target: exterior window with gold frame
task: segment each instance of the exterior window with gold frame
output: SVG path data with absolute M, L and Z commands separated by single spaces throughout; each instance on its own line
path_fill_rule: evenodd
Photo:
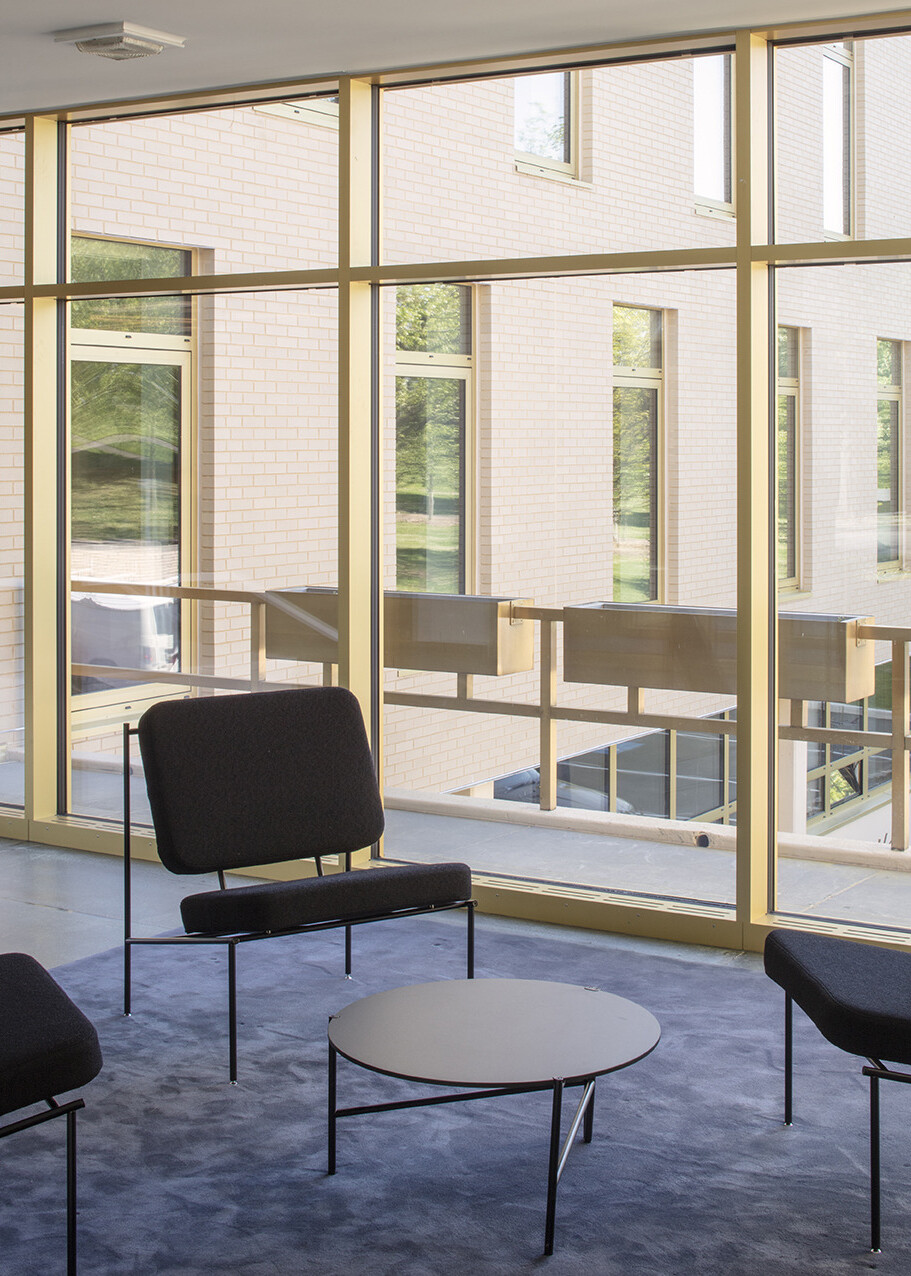
M 569 180 L 578 179 L 579 76 L 574 72 L 546 72 L 514 78 L 514 140 L 516 169 L 535 175 Z
M 693 57 L 693 186 L 696 210 L 707 215 L 730 216 L 734 215 L 732 118 L 733 84 L 732 58 L 730 53 Z
M 777 501 L 777 572 L 779 589 L 793 589 L 798 587 L 799 564 L 800 418 L 800 329 L 780 324 L 777 331 Z
M 408 591 L 456 594 L 470 591 L 474 583 L 474 559 L 469 511 L 474 429 L 472 353 L 472 289 L 470 285 L 437 283 L 396 288 L 395 531 L 395 589 Z
M 854 47 L 851 41 L 824 46 L 822 63 L 823 195 L 823 230 L 827 239 L 850 238 L 854 232 L 853 201 L 854 139 Z
M 133 581 L 143 584 L 179 584 L 189 570 L 192 520 L 190 466 L 194 403 L 192 301 L 182 296 L 82 299 L 70 307 L 70 575 L 73 580 Z M 71 594 L 71 662 L 76 666 L 120 667 L 163 672 L 180 670 L 188 638 L 190 606 L 173 599 L 77 592 Z M 75 235 L 71 243 L 72 278 L 80 282 L 108 278 L 181 277 L 192 273 L 192 252 L 181 248 Z M 155 699 L 175 688 L 160 682 L 146 684 L 82 672 L 73 674 L 74 732 L 96 725 L 129 698 L 133 707 L 144 698 Z
M 660 601 L 659 566 L 661 480 L 659 458 L 663 411 L 663 316 L 660 310 L 618 304 L 613 307 L 613 600 L 621 602 Z
M 877 477 L 877 566 L 879 571 L 897 570 L 902 566 L 901 521 L 903 484 L 901 478 L 902 456 L 903 380 L 903 342 L 880 338 L 877 342 L 877 430 L 876 455 Z

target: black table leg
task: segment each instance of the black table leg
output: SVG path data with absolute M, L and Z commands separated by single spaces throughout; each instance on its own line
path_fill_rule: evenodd
M 337 1051 L 330 1043 L 329 1047 L 328 1070 L 328 1163 L 327 1172 L 330 1176 L 336 1173 L 336 1093 Z
M 548 1175 L 548 1180 L 544 1254 L 549 1255 L 553 1254 L 554 1246 L 555 1216 L 561 1145 L 560 1135 L 564 1081 L 555 1077 L 553 1088 L 553 1100 Z

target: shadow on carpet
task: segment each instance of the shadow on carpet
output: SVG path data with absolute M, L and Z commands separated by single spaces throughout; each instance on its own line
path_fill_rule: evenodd
M 868 1253 L 867 1092 L 859 1062 L 827 1045 L 798 1013 L 795 1025 L 795 1127 L 781 1125 L 783 997 L 751 960 L 723 963 L 647 953 L 604 937 L 545 938 L 478 919 L 478 976 L 550 979 L 601 987 L 647 1006 L 662 1023 L 663 1040 L 647 1060 L 597 1083 L 594 1142 L 575 1146 L 560 1187 L 554 1257 L 542 1258 L 550 1095 L 542 1093 L 354 1118 L 339 1123 L 338 1174 L 326 1177 L 326 1028 L 329 1015 L 361 996 L 396 985 L 463 975 L 464 922 L 418 918 L 355 931 L 355 979 L 345 983 L 339 932 L 242 947 L 238 956 L 240 1085 L 227 1084 L 225 954 L 161 948 L 134 952 L 134 1017 L 118 1014 L 120 954 L 113 951 L 57 970 L 56 977 L 98 1027 L 106 1062 L 80 1118 L 80 1270 L 83 1276 L 167 1273 L 189 1276 L 277 1276 L 364 1273 L 368 1276 L 472 1276 L 476 1273 L 594 1276 L 724 1276 L 911 1271 L 909 1094 L 904 1086 L 883 1087 L 884 1254 Z M 16 1276 L 45 1276 L 64 1271 L 63 1132 L 50 1126 L 4 1141 L 0 1271 Z M 422 1092 L 339 1061 L 339 1103 L 381 1102 Z

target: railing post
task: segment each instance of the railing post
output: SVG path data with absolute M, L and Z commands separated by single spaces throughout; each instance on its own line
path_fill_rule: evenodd
M 893 850 L 907 850 L 909 843 L 909 755 L 905 748 L 905 739 L 909 723 L 909 709 L 911 705 L 909 698 L 908 659 L 905 641 L 892 641 L 892 701 L 891 718 L 892 740 L 892 779 L 891 788 L 892 810 L 891 845 Z
M 556 623 L 549 620 L 541 620 L 540 625 L 541 690 L 540 695 L 540 768 L 539 805 L 541 810 L 554 810 L 557 805 L 557 777 L 556 722 L 553 716 L 556 699 L 557 674 L 556 667 Z
M 251 690 L 256 691 L 265 680 L 265 603 L 261 601 L 252 601 L 250 605 L 250 676 Z

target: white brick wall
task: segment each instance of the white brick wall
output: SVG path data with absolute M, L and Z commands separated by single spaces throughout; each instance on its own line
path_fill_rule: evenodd
M 669 603 L 733 607 L 736 599 L 735 280 L 730 270 L 479 285 L 475 347 L 477 592 L 530 597 L 545 605 L 609 598 L 611 589 L 612 393 L 611 320 L 615 302 L 661 308 L 665 315 L 665 408 L 662 429 L 662 599 Z M 697 214 L 692 193 L 692 64 L 676 60 L 582 73 L 581 181 L 568 183 L 517 172 L 512 147 L 512 82 L 508 79 L 391 91 L 384 97 L 384 256 L 391 262 L 732 245 L 734 220 Z M 197 580 L 242 588 L 336 583 L 336 298 L 329 290 L 202 299 L 197 327 Z M 200 267 L 218 273 L 334 264 L 337 254 L 337 134 L 331 129 L 235 108 L 178 117 L 80 127 L 73 132 L 72 203 L 74 228 L 83 233 L 145 239 L 201 250 Z M 911 265 L 882 265 L 779 272 L 779 320 L 803 330 L 800 596 L 782 600 L 802 610 L 861 611 L 904 624 L 909 616 L 909 576 L 877 577 L 875 557 L 875 338 L 882 335 L 911 343 Z M 908 234 L 911 227 L 911 46 L 907 36 L 857 48 L 857 229 L 863 236 Z M 389 708 L 386 717 L 386 781 L 400 787 L 456 789 L 537 761 L 537 734 L 526 721 Z M 788 48 L 778 57 L 778 235 L 789 242 L 822 237 L 821 50 Z M 21 268 L 21 140 L 0 139 L 0 271 L 13 280 Z M 229 605 L 200 613 L 200 654 L 204 667 L 241 675 L 247 668 L 245 613 Z M 394 327 L 389 303 L 384 320 L 385 566 L 390 585 L 394 575 Z M 9 377 L 2 420 L 14 423 L 0 457 L 4 494 L 17 479 L 15 378 Z M 537 695 L 536 674 L 477 680 L 476 694 L 528 699 Z M 617 737 L 609 728 L 561 726 L 560 753 L 567 754 Z M 569 704 L 618 705 L 621 692 L 566 685 L 560 695 Z M 388 673 L 389 686 L 449 691 L 453 677 Z M 648 699 L 670 710 L 706 712 L 720 702 L 677 695 Z M 15 679 L 18 637 L 8 629 L 0 677 Z M 21 544 L 2 540 L 2 565 L 14 575 Z M 317 669 L 281 666 L 271 676 L 313 678 Z M 16 720 L 15 691 L 7 692 L 7 721 Z

